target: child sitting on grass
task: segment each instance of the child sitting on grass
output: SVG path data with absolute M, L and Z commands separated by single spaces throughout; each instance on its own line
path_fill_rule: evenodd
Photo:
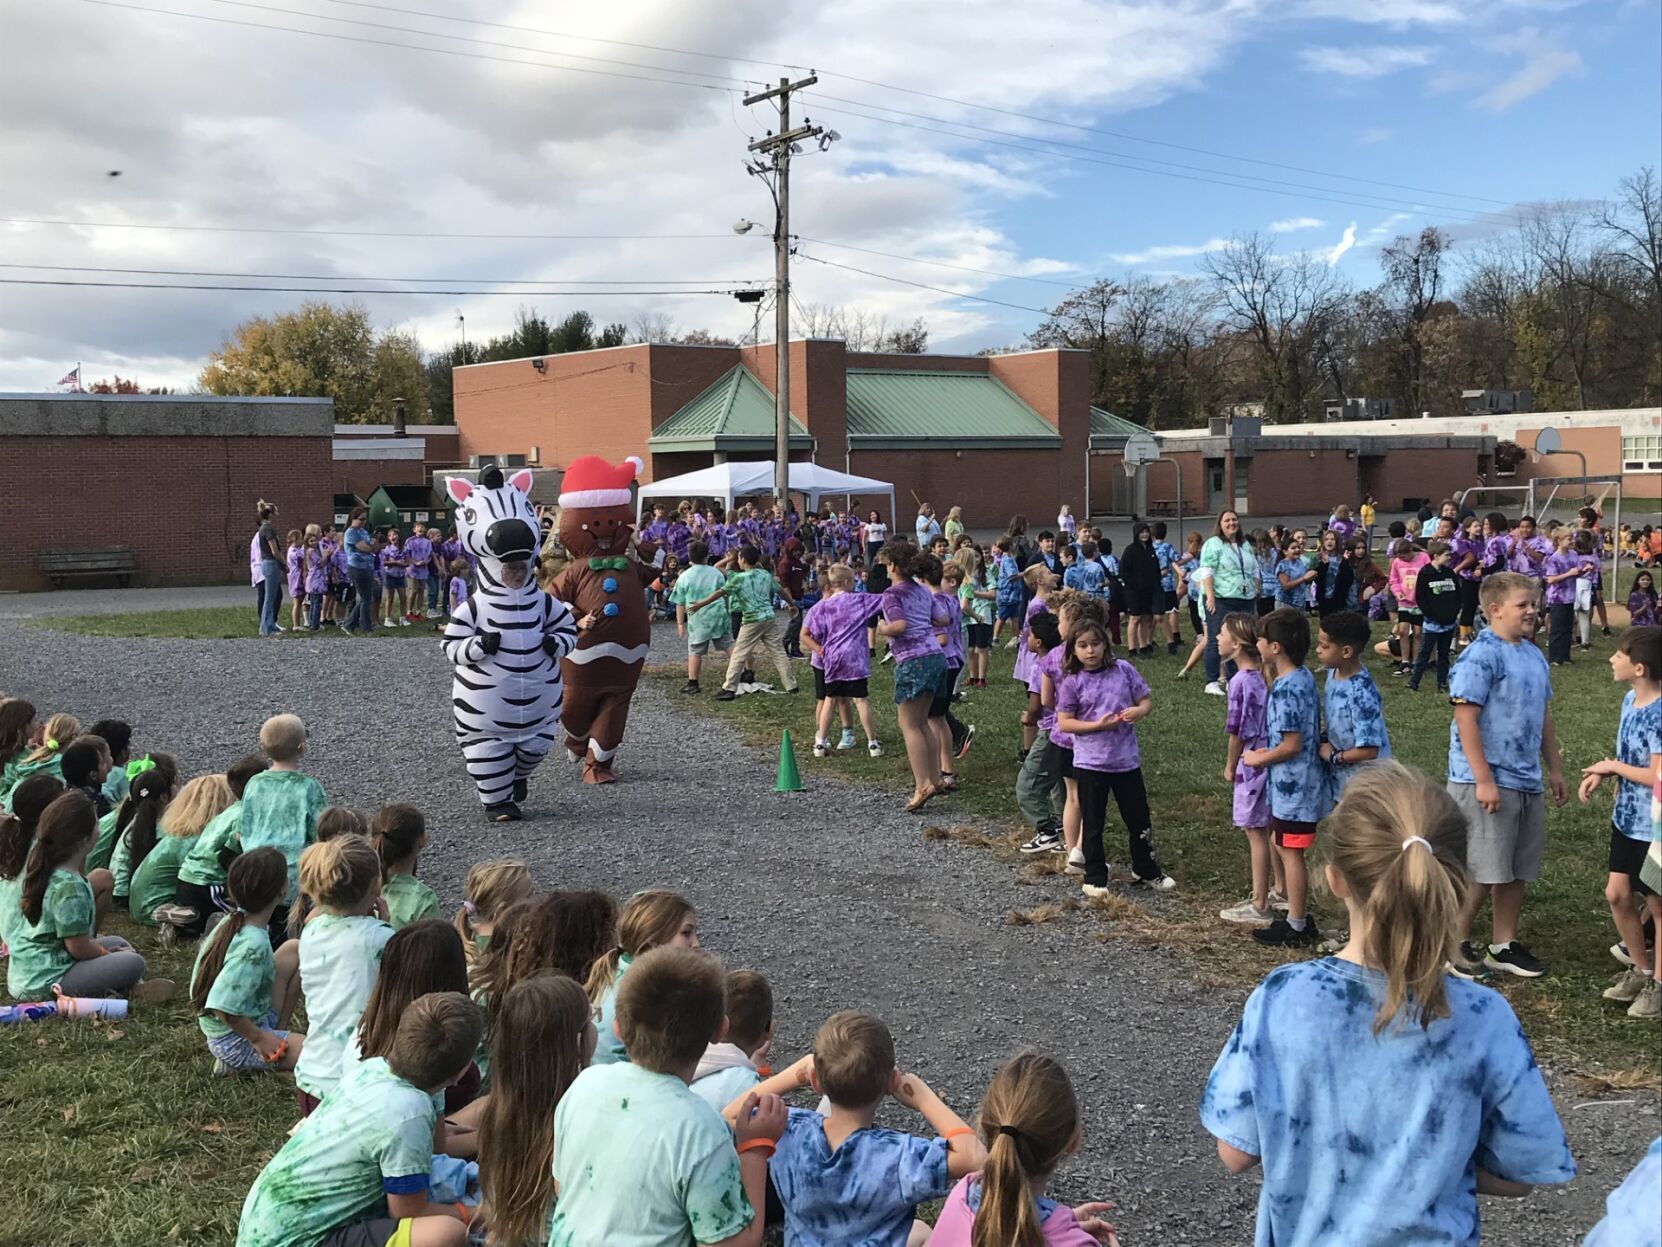
M 677 893 L 661 889 L 649 889 L 635 894 L 623 906 L 618 917 L 618 943 L 593 970 L 600 995 L 591 990 L 590 995 L 598 1000 L 597 1024 L 600 1036 L 593 1060 L 597 1065 L 631 1060 L 615 1020 L 617 993 L 634 960 L 653 948 L 668 946 L 698 949 L 697 914 L 691 903 Z
M 179 866 L 178 881 L 171 905 L 158 906 L 152 913 L 153 919 L 165 929 L 176 928 L 176 937 L 195 938 L 201 935 L 210 914 L 227 911 L 224 895 L 228 864 L 241 852 L 240 831 L 241 797 L 249 779 L 270 765 L 263 755 L 249 755 L 240 759 L 227 770 L 225 777 L 233 801 L 205 826 Z
M 388 1057 L 365 1060 L 315 1114 L 304 1120 L 256 1179 L 245 1200 L 239 1222 L 237 1247 L 360 1247 L 392 1243 L 402 1247 L 462 1247 L 467 1242 L 466 1215 L 460 1208 L 428 1201 L 436 1112 L 432 1099 L 464 1069 L 483 1031 L 478 1008 L 460 993 L 436 993 L 419 998 L 402 1014 Z
M 721 1115 L 688 1089 L 700 1057 L 725 1029 L 724 986 L 719 962 L 689 948 L 657 948 L 634 961 L 617 997 L 617 1025 L 631 1061 L 590 1067 L 577 1076 L 555 1110 L 553 1170 L 557 1195 L 547 1237 L 553 1243 L 592 1244 L 631 1241 L 677 1247 L 759 1247 L 768 1160 L 785 1125 L 786 1109 L 778 1096 L 748 1092 L 734 1116 L 731 1134 Z
M 382 949 L 395 932 L 376 914 L 380 898 L 381 863 L 373 848 L 362 837 L 347 835 L 309 846 L 301 856 L 301 885 L 319 906 L 299 934 L 300 979 L 306 998 L 309 1040 L 296 1069 L 297 1098 L 303 1113 L 310 1114 L 340 1080 L 343 1058 L 374 985 Z
M 62 782 L 50 776 L 35 776 L 20 784 L 14 796 L 11 815 L 0 813 L 0 947 L 12 942 L 14 929 L 22 922 L 20 902 L 24 871 L 42 812 L 66 790 Z M 87 871 L 87 879 L 94 896 L 94 930 L 108 905 L 110 884 L 109 871 Z
M 1080 1148 L 1082 1137 L 1077 1100 L 1065 1071 L 1052 1057 L 1025 1052 L 1004 1065 L 994 1077 L 985 1094 L 977 1124 L 988 1157 L 980 1173 L 962 1178 L 950 1193 L 928 1241 L 934 1247 L 1119 1247 L 1114 1228 L 1099 1218 L 1112 1205 L 1098 1201 L 1070 1208 L 1042 1194 L 1057 1167 Z
M 765 1061 L 773 1039 L 773 999 L 770 985 L 761 974 L 750 970 L 729 971 L 725 980 L 726 1040 L 708 1045 L 690 1084 L 692 1091 L 719 1112 L 754 1088 L 761 1080 L 760 1066 Z
M 801 1247 L 826 1247 L 855 1242 L 876 1247 L 900 1247 L 927 1242 L 930 1228 L 916 1219 L 917 1204 L 945 1196 L 954 1181 L 982 1169 L 988 1154 L 975 1134 L 919 1077 L 896 1069 L 893 1038 L 881 1019 L 847 1010 L 833 1015 L 818 1029 L 811 1053 L 758 1087 L 763 1094 L 808 1085 L 830 1102 L 827 1115 L 792 1107 L 769 1171 L 785 1209 L 786 1241 Z M 926 1139 L 873 1125 L 878 1110 L 887 1097 L 923 1116 L 939 1137 Z M 742 1126 L 745 1102 L 730 1105 L 726 1115 Z
M 135 778 L 123 806 L 122 828 L 116 836 L 109 864 L 113 879 L 115 904 L 122 909 L 128 908 L 132 870 L 145 859 L 158 840 L 160 823 L 177 790 L 178 784 L 174 772 L 152 767 Z
M 416 877 L 418 858 L 426 843 L 425 823 L 421 812 L 411 804 L 384 805 L 377 813 L 370 826 L 370 840 L 381 860 L 383 871 L 382 894 L 386 904 L 389 924 L 396 930 L 418 920 L 436 918 L 440 912 L 436 893 Z
M 304 723 L 294 714 L 281 714 L 267 719 L 260 730 L 260 749 L 271 760 L 271 768 L 249 778 L 244 787 L 240 820 L 240 840 L 243 850 L 269 845 L 281 851 L 289 865 L 289 889 L 273 918 L 271 934 L 275 947 L 288 932 L 288 907 L 293 903 L 298 887 L 298 862 L 304 848 L 315 840 L 318 818 L 328 803 L 319 782 L 299 771 L 308 740 Z
M 474 978 L 490 945 L 496 924 L 508 909 L 531 895 L 534 885 L 528 869 L 522 862 L 510 860 L 478 862 L 470 867 L 464 882 L 462 906 L 454 913 L 453 924 L 462 938 L 469 965 L 470 980 Z
M 129 912 L 133 920 L 143 925 L 155 925 L 154 911 L 172 901 L 177 892 L 178 875 L 184 861 L 206 827 L 235 801 L 224 775 L 215 774 L 198 777 L 188 782 L 168 806 L 152 848 L 136 862 L 130 882 Z M 172 928 L 163 928 L 163 943 L 170 942 Z M 132 843 L 135 837 L 131 830 L 125 843 Z
M 214 1061 L 214 1075 L 293 1069 L 303 1046 L 305 1035 L 280 1029 L 275 999 L 293 996 L 293 983 L 276 984 L 277 969 L 265 927 L 286 886 L 287 872 L 281 854 L 269 847 L 240 855 L 231 865 L 227 888 L 235 908 L 201 946 L 191 978 L 191 1000 Z
M 50 716 L 36 733 L 33 706 L 22 702 L 23 709 L 27 711 L 28 721 L 24 728 L 28 735 L 25 740 L 33 747 L 20 749 L 6 762 L 0 776 L 0 805 L 9 804 L 11 792 L 19 782 L 33 774 L 44 773 L 62 780 L 61 753 L 81 732 L 79 721 L 72 715 L 61 713 Z M 21 717 L 23 711 L 15 711 L 15 717 Z
M 61 778 L 67 787 L 84 792 L 93 802 L 97 816 L 101 818 L 110 812 L 112 804 L 102 789 L 113 767 L 113 763 L 108 745 L 102 738 L 84 734 L 69 744 L 62 752 L 60 767 Z
M 1662 959 L 1646 947 L 1636 902 L 1642 905 L 1653 924 L 1662 923 L 1662 898 L 1639 877 L 1651 844 L 1653 817 L 1651 791 L 1662 765 L 1662 627 L 1629 628 L 1621 637 L 1609 661 L 1614 680 L 1631 686 L 1621 705 L 1615 754 L 1584 768 L 1578 796 L 1585 805 L 1607 775 L 1616 781 L 1605 895 L 1622 945 L 1633 962 L 1603 994 L 1605 999 L 1629 1003 L 1628 1016 L 1651 1019 L 1662 1017 Z
M 1479 1238 L 1478 1194 L 1523 1195 L 1531 1184 L 1567 1182 L 1576 1170 L 1540 1071 L 1507 1000 L 1486 988 L 1444 975 L 1466 887 L 1466 819 L 1453 800 L 1419 773 L 1386 760 L 1357 775 L 1327 825 L 1332 854 L 1325 879 L 1348 910 L 1350 939 L 1339 955 L 1278 967 L 1252 994 L 1203 1094 L 1199 1114 L 1229 1172 L 1240 1173 L 1262 1162 L 1264 1173 L 1258 1205 L 1258 1241 L 1301 1247 L 1374 1247 L 1405 1242 L 1474 1243 Z M 1355 1094 L 1363 1086 L 1389 1093 Z
M 90 726 L 88 733 L 103 740 L 109 753 L 111 765 L 103 786 L 103 794 L 107 802 L 106 813 L 123 799 L 128 789 L 128 777 L 126 769 L 131 759 L 132 726 L 124 720 L 102 718 Z

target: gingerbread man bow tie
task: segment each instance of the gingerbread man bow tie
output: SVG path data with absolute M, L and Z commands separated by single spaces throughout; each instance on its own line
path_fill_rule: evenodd
M 629 565 L 628 557 L 612 557 L 608 558 L 592 557 L 587 560 L 590 570 L 626 570 Z

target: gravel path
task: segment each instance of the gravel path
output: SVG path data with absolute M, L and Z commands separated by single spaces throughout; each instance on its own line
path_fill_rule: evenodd
M 724 723 L 678 710 L 657 683 L 644 683 L 636 698 L 617 786 L 586 789 L 556 756 L 536 775 L 528 810 L 537 820 L 502 829 L 482 824 L 446 719 L 449 673 L 432 638 L 300 648 L 302 641 L 98 640 L 0 622 L 0 689 L 84 718 L 121 713 L 136 723 L 138 743 L 174 751 L 186 774 L 220 767 L 254 747 L 258 726 L 268 714 L 294 710 L 308 722 L 313 746 L 306 764 L 334 799 L 366 810 L 391 799 L 418 803 L 432 828 L 422 873 L 452 905 L 469 862 L 509 854 L 527 859 L 541 887 L 598 886 L 622 895 L 656 883 L 682 889 L 699 905 L 704 942 L 730 962 L 763 970 L 776 990 L 779 1060 L 795 1057 L 825 1015 L 844 1006 L 872 1009 L 893 1027 L 900 1057 L 968 1116 L 996 1065 L 1024 1045 L 1052 1051 L 1069 1069 L 1083 1104 L 1085 1144 L 1057 1184 L 1067 1199 L 1110 1198 L 1126 1244 L 1248 1244 L 1259 1182 L 1226 1177 L 1194 1112 L 1210 1066 L 1235 1021 L 1246 991 L 1200 987 L 1165 953 L 1093 938 L 1106 928 L 1092 916 L 1073 913 L 1041 926 L 1007 927 L 1004 914 L 1065 893 L 1061 884 L 1019 885 L 1010 867 L 952 841 L 927 839 L 893 794 L 818 780 L 807 794 L 774 795 L 772 755 L 744 747 Z M 1566 1080 L 1555 1089 L 1582 1177 L 1523 1201 L 1484 1201 L 1490 1242 L 1529 1247 L 1575 1243 L 1602 1212 L 1602 1200 L 1659 1131 L 1656 1100 L 1586 1106 Z M 673 631 L 657 629 L 655 662 L 676 661 Z

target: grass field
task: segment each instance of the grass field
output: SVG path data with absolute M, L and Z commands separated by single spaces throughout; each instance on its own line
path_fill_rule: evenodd
M 1548 812 L 1549 843 L 1543 877 L 1528 891 L 1521 938 L 1549 965 L 1549 975 L 1533 983 L 1497 976 L 1543 1058 L 1591 1076 L 1636 1077 L 1662 1086 L 1662 1045 L 1648 1028 L 1599 996 L 1619 967 L 1607 950 L 1616 939 L 1604 898 L 1611 798 L 1609 784 L 1585 807 L 1573 796 L 1580 769 L 1612 751 L 1623 686 L 1614 685 L 1606 662 L 1614 641 L 1596 636 L 1593 652 L 1554 672 L 1554 714 L 1571 792 L 1570 804 Z M 1153 913 L 1131 894 L 1094 904 L 1115 934 L 1182 951 L 1202 975 L 1255 980 L 1286 956 L 1255 944 L 1244 929 L 1217 921 L 1215 911 L 1247 894 L 1247 865 L 1243 838 L 1230 827 L 1230 793 L 1222 778 L 1224 700 L 1204 695 L 1201 668 L 1179 681 L 1180 657 L 1161 656 L 1138 663 L 1153 690 L 1154 713 L 1137 728 L 1159 859 L 1180 890 Z M 1000 648 L 994 652 L 988 690 L 968 692 L 954 713 L 979 732 L 969 755 L 958 763 L 960 792 L 930 804 L 919 818 L 920 834 L 952 837 L 1005 858 L 1022 878 L 1035 882 L 1059 869 L 1055 858 L 1025 859 L 1014 850 L 1031 829 L 1020 826 L 1013 795 L 1025 692 L 1010 677 L 1014 655 Z M 911 776 L 893 718 L 891 668 L 883 664 L 873 671 L 871 695 L 886 756 L 870 760 L 862 747 L 818 761 L 811 756 L 813 701 L 804 697 L 748 695 L 728 704 L 712 701 L 720 671 L 703 676 L 704 695 L 681 697 L 684 669 L 667 666 L 654 673 L 685 706 L 737 722 L 752 743 L 774 746 L 789 727 L 802 774 L 811 791 L 816 776 L 834 774 L 893 788 L 898 806 L 911 794 Z M 1440 779 L 1445 776 L 1451 708 L 1429 677 L 1419 693 L 1411 692 L 1377 659 L 1369 667 L 1382 690 L 1394 755 Z M 1343 928 L 1343 905 L 1318 892 L 1312 904 L 1324 936 Z M 1127 880 L 1123 826 L 1111 813 L 1107 854 Z M 1054 913 L 1041 903 L 1054 898 L 1054 881 L 1029 912 L 1011 913 L 1011 922 L 1042 920 Z M 992 821 L 992 833 L 963 825 L 969 818 Z
M 243 607 L 204 607 L 180 610 L 121 613 L 96 615 L 43 617 L 28 621 L 33 626 L 95 637 L 141 637 L 195 639 L 245 639 L 258 634 L 250 609 Z M 311 642 L 348 636 L 335 626 L 324 626 L 315 634 L 304 629 L 282 633 L 276 640 L 286 643 Z M 383 628 L 378 620 L 372 636 L 410 636 L 432 631 L 443 621 L 427 620 L 409 628 Z M 286 610 L 277 621 L 287 628 Z

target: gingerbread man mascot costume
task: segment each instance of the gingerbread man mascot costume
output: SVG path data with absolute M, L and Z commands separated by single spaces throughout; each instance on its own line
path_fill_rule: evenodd
M 650 622 L 643 589 L 657 577 L 658 566 L 640 561 L 631 547 L 634 524 L 630 490 L 642 461 L 633 457 L 616 466 L 597 456 L 583 456 L 571 462 L 562 481 L 558 538 L 573 560 L 551 583 L 551 591 L 589 624 L 563 662 L 565 743 L 574 760 L 582 762 L 584 783 L 613 783 L 612 763 L 624 734 L 629 707 L 650 647 Z M 656 556 L 660 566 L 663 556 L 650 547 L 638 547 Z

